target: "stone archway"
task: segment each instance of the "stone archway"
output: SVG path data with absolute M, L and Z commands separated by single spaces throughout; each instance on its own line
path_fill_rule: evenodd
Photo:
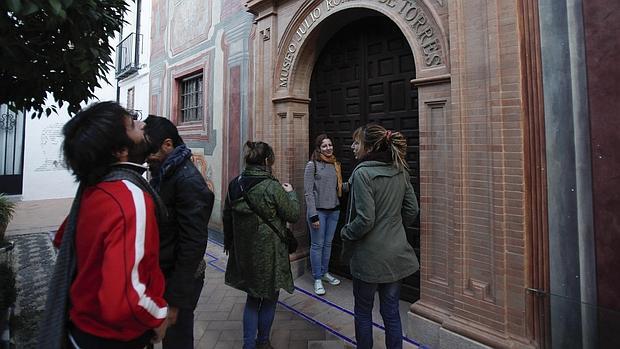
M 416 68 L 416 78 L 430 81 L 439 79 L 443 82 L 449 78 L 449 60 L 447 35 L 432 6 L 426 5 L 426 1 L 419 2 L 386 0 L 374 1 L 316 0 L 307 4 L 296 12 L 286 29 L 279 44 L 274 72 L 273 82 L 274 101 L 290 97 L 307 98 L 309 86 L 308 82 L 316 57 L 316 45 L 321 33 L 320 27 L 325 22 L 348 11 L 363 9 L 375 11 L 391 19 L 401 30 L 413 52 Z
M 276 163 L 276 174 L 283 180 L 289 181 L 296 187 L 303 188 L 303 171 L 308 154 L 309 132 L 308 112 L 310 79 L 315 62 L 322 46 L 336 29 L 357 18 L 368 16 L 369 12 L 386 16 L 399 28 L 412 50 L 416 71 L 410 83 L 418 89 L 420 144 L 420 168 L 428 169 L 421 173 L 420 178 L 421 224 L 422 287 L 430 282 L 429 287 L 448 292 L 449 273 L 447 252 L 444 248 L 448 241 L 449 224 L 436 225 L 429 218 L 438 212 L 448 213 L 449 207 L 454 201 L 453 194 L 446 185 L 451 167 L 460 165 L 449 161 L 452 146 L 448 124 L 450 91 L 449 59 L 446 33 L 432 6 L 427 6 L 425 1 L 417 2 L 389 0 L 383 1 L 321 1 L 306 3 L 293 15 L 283 34 L 279 36 L 277 31 L 276 9 L 264 11 L 257 24 L 257 31 L 266 43 L 274 37 L 280 37 L 277 51 L 268 44 L 256 51 L 264 69 L 257 79 L 265 90 L 260 92 L 256 88 L 257 107 L 256 124 L 264 129 L 257 129 L 256 136 L 272 142 L 278 154 L 282 154 L 281 160 Z M 305 236 L 305 223 L 301 219 L 294 228 L 304 242 L 308 240 Z M 425 250 L 439 250 L 441 255 L 426 253 Z M 305 257 L 304 252 L 295 258 Z

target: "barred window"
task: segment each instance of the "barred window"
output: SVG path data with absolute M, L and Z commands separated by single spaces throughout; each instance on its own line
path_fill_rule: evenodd
M 203 74 L 198 74 L 181 80 L 180 99 L 180 106 L 181 122 L 186 122 L 201 121 L 203 118 Z

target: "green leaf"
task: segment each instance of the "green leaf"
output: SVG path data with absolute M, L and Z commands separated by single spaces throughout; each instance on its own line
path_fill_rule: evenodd
M 20 0 L 7 0 L 8 9 L 12 12 L 17 13 L 19 13 L 21 9 L 22 5 Z
M 49 3 L 52 8 L 52 10 L 56 15 L 60 15 L 61 11 L 63 11 L 62 8 L 62 4 L 58 1 L 60 0 L 48 0 Z
M 20 14 L 24 16 L 28 16 L 40 10 L 39 6 L 31 2 L 28 2 L 24 4 L 24 8 L 22 10 Z

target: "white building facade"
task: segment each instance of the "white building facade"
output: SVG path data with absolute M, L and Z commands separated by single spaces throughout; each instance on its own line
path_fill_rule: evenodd
M 14 114 L 3 105 L 0 109 L 1 120 L 0 129 L 0 192 L 18 196 L 24 201 L 74 197 L 77 186 L 73 176 L 64 166 L 61 148 L 63 139 L 62 134 L 62 127 L 71 118 L 66 107 L 58 108 L 58 113 L 39 119 L 33 118 L 34 112 Z M 100 81 L 101 87 L 94 91 L 96 98 L 83 105 L 85 106 L 96 101 L 117 101 L 126 108 L 134 110 L 145 118 L 148 114 L 149 70 L 148 66 L 150 54 L 150 26 L 151 0 L 138 0 L 134 2 L 128 2 L 129 7 L 125 17 L 126 22 L 118 36 L 109 40 L 113 49 L 114 65 L 107 74 L 108 83 Z M 45 106 L 58 105 L 52 99 L 48 98 Z

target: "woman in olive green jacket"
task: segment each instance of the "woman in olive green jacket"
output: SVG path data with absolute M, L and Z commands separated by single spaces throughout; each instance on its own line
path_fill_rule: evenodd
M 287 183 L 281 184 L 270 174 L 275 158 L 272 148 L 268 144 L 261 142 L 246 142 L 246 168 L 241 175 L 232 180 L 229 186 L 223 214 L 224 232 L 225 237 L 224 248 L 229 255 L 225 276 L 225 283 L 248 294 L 243 318 L 244 341 L 243 348 L 270 348 L 269 335 L 274 316 L 280 288 L 292 293 L 294 288 L 287 245 L 283 242 L 280 236 L 286 232 L 286 222 L 296 222 L 300 213 L 300 205 L 291 185 Z M 274 231 L 261 217 L 265 217 L 279 232 Z
M 363 349 L 372 347 L 372 311 L 375 291 L 379 291 L 380 303 L 380 312 L 383 318 L 386 335 L 386 347 L 390 349 L 395 348 L 402 348 L 402 326 L 399 313 L 399 303 L 401 283 L 402 279 L 416 272 L 420 267 L 413 249 L 406 239 L 405 228 L 413 225 L 419 211 L 417 200 L 411 184 L 406 161 L 406 140 L 400 132 L 392 132 L 379 125 L 371 124 L 357 130 L 354 134 L 353 152 L 360 161 L 351 175 L 347 223 L 341 230 L 341 237 L 343 241 L 343 255 L 348 256 L 353 281 L 355 324 L 357 347 Z

